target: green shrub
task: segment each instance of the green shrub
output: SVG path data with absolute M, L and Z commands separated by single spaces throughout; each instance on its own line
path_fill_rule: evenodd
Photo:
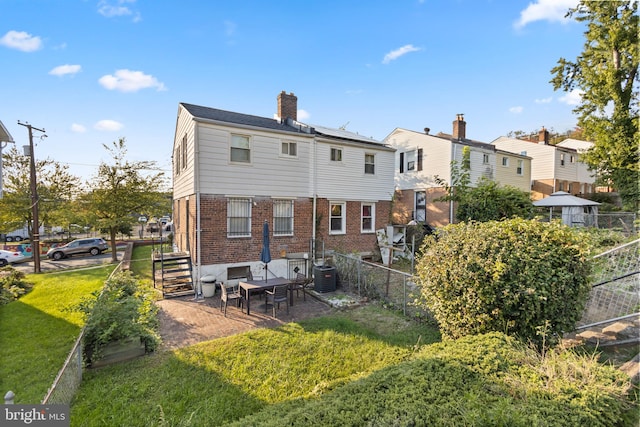
M 446 226 L 435 235 L 426 238 L 416 267 L 420 294 L 416 303 L 430 310 L 438 322 L 445 338 L 457 338 L 467 335 L 498 331 L 540 344 L 546 339 L 549 344 L 561 334 L 572 329 L 582 313 L 590 288 L 589 276 L 592 270 L 589 254 L 588 236 L 558 222 L 542 223 L 534 220 L 513 219 L 500 222 L 463 223 Z M 543 327 L 545 332 L 543 338 L 539 334 Z
M 24 280 L 25 276 L 23 273 L 10 266 L 0 268 L 0 305 L 3 305 L 18 299 L 23 295 L 27 293 L 32 289 L 32 285 Z
M 82 302 L 79 307 L 86 317 L 85 330 L 83 340 L 85 362 L 90 365 L 92 361 L 99 360 L 104 349 L 109 343 L 130 338 L 140 338 L 147 352 L 155 350 L 161 341 L 158 332 L 157 307 L 154 303 L 154 295 L 150 290 L 139 285 L 138 281 L 128 272 L 121 272 L 114 275 L 107 280 L 103 289 L 100 293 L 94 293 L 92 298 Z

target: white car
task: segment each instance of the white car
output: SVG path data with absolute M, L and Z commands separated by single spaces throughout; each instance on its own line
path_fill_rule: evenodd
M 10 264 L 19 263 L 27 261 L 31 259 L 31 257 L 24 255 L 22 252 L 16 251 L 0 250 L 0 268 Z

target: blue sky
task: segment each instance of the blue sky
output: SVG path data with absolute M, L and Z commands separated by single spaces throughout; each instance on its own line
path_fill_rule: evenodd
M 421 131 L 428 126 L 432 133 L 450 132 L 457 113 L 465 114 L 468 138 L 488 142 L 513 130 L 535 131 L 543 126 L 563 133 L 577 124 L 572 112 L 579 95 L 552 91 L 550 71 L 561 57 L 573 60 L 581 53 L 584 42 L 584 24 L 565 20 L 564 15 L 578 0 L 325 0 L 321 1 L 71 0 L 0 0 L 0 119 L 19 146 L 28 144 L 28 132 L 18 121 L 46 130 L 47 139 L 36 138 L 36 158 L 48 158 L 70 165 L 70 172 L 88 180 L 97 170 L 98 163 L 110 160 L 102 145 L 126 137 L 129 160 L 152 160 L 170 176 L 172 148 L 178 104 L 184 102 L 272 118 L 277 109 L 277 94 L 284 90 L 298 96 L 299 121 L 329 127 L 340 128 L 381 140 L 398 127 Z

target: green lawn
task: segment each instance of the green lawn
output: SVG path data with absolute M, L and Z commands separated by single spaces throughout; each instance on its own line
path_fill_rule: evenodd
M 69 271 L 60 273 L 32 274 L 26 276 L 26 281 L 34 284 L 33 290 L 18 300 L 0 307 L 0 390 L 3 394 L 10 390 L 16 394 L 16 403 L 40 403 L 64 362 L 80 332 L 83 320 L 80 313 L 71 309 L 91 293 L 100 289 L 114 267 L 111 265 L 98 268 Z

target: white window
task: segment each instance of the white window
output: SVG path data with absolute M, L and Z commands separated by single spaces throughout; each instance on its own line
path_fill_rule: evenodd
M 570 163 L 575 163 L 575 159 L 574 155 L 570 155 Z
M 489 155 L 487 154 L 483 154 L 483 164 L 489 164 Z
M 375 155 L 373 154 L 365 154 L 364 159 L 364 170 L 365 174 L 375 174 Z
M 330 159 L 331 161 L 340 162 L 342 161 L 342 149 L 338 148 L 331 148 L 330 157 Z
M 297 144 L 296 142 L 284 141 L 281 145 L 281 153 L 283 156 L 296 157 L 297 157 Z
M 522 160 L 518 160 L 517 169 L 517 175 L 522 176 L 524 175 L 524 161 Z
M 346 234 L 346 203 L 334 203 L 333 201 L 330 205 L 330 225 L 329 230 L 330 234 Z
M 509 166 L 509 158 L 503 156 L 502 159 L 502 166 L 507 167 Z
M 274 235 L 278 235 L 282 236 L 289 235 L 287 236 L 293 235 L 293 231 L 294 207 L 293 200 L 274 200 L 273 205 L 273 210 L 274 226 L 273 224 Z
M 565 155 L 566 154 L 562 153 L 560 155 L 560 165 L 563 166 L 565 165 Z
M 229 198 L 227 206 L 227 237 L 251 237 L 251 205 L 252 207 L 251 199 L 245 198 Z
M 251 159 L 250 140 L 249 136 L 239 135 L 232 135 L 231 139 L 230 158 L 231 162 L 235 162 L 250 163 Z
M 415 164 L 416 162 L 416 152 L 414 151 L 410 151 L 405 153 L 406 163 L 406 169 L 407 171 L 411 171 L 415 170 L 416 166 Z
M 361 206 L 361 232 L 365 233 L 369 233 L 374 232 L 375 222 L 375 204 L 371 203 L 363 203 Z

